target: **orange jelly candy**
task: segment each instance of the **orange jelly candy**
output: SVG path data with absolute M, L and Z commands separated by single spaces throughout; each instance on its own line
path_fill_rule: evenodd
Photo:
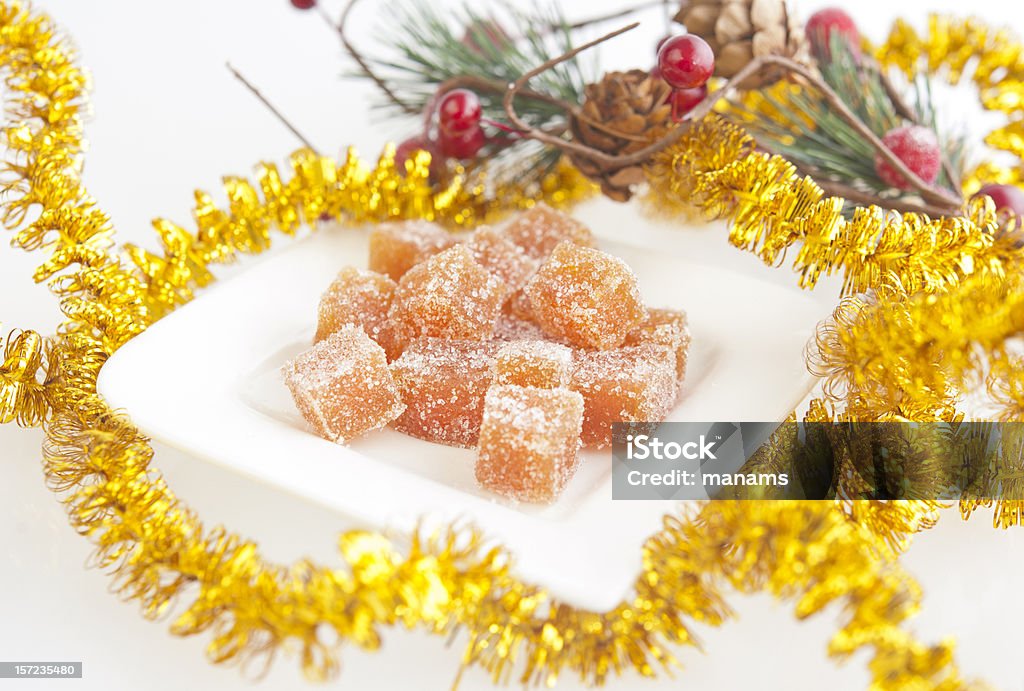
M 479 452 L 475 468 L 475 478 L 483 488 L 519 501 L 547 503 L 557 499 L 579 467 L 578 449 L 584 405 L 581 395 L 563 388 L 547 389 L 509 385 L 492 387 L 487 391 L 479 440 Z
M 486 269 L 500 278 L 510 290 L 517 291 L 523 287 L 538 268 L 538 262 L 530 257 L 503 233 L 491 227 L 484 226 L 475 231 L 466 245 L 476 261 Z
M 399 282 L 389 313 L 389 319 L 398 336 L 407 340 L 419 337 L 438 337 L 482 340 L 491 338 L 495 323 L 507 293 L 505 285 L 475 261 L 466 247 L 459 245 L 434 256 L 407 272 Z
M 504 229 L 506 236 L 529 256 L 541 260 L 545 259 L 561 241 L 566 241 L 588 247 L 594 247 L 594 239 L 589 229 L 579 221 L 542 203 L 538 203 L 530 209 L 520 214 Z
M 321 437 L 339 443 L 346 443 L 370 431 L 384 426 L 401 415 L 405 408 L 387 364 L 384 350 L 359 327 L 348 323 L 283 367 L 284 379 L 301 414 Z
M 659 344 L 669 347 L 675 355 L 675 363 L 677 383 L 681 384 L 685 378 L 689 346 L 691 341 L 685 312 L 677 310 L 652 308 L 648 310 L 647 317 L 632 331 L 626 336 L 625 345 L 639 345 L 645 343 Z
M 396 285 L 390 278 L 382 274 L 348 267 L 342 269 L 321 298 L 318 310 L 318 321 L 315 342 L 323 340 L 346 324 L 354 324 L 362 327 L 371 338 L 378 340 L 386 319 Z
M 655 344 L 645 344 L 604 351 L 577 351 L 570 388 L 582 394 L 585 404 L 582 438 L 584 445 L 604 447 L 612 443 L 613 423 L 647 422 L 655 423 L 663 420 L 674 405 L 677 391 L 675 354 L 668 347 Z
M 469 447 L 476 445 L 483 413 L 484 397 L 493 380 L 495 355 L 498 346 L 496 342 L 427 338 L 413 341 L 390 368 L 407 409 L 394 423 L 393 427 L 414 437 L 445 444 Z
M 495 383 L 501 385 L 531 386 L 541 388 L 555 388 L 568 386 L 570 381 L 573 368 L 573 354 L 570 348 L 553 342 L 540 340 L 518 340 L 503 344 L 496 354 Z
M 549 258 L 526 286 L 525 291 L 534 318 L 549 335 L 565 339 L 573 345 L 589 348 L 608 349 L 621 345 L 628 334 L 646 315 L 634 274 L 622 260 L 597 250 L 563 242 L 556 247 Z
M 369 257 L 368 264 L 370 270 L 388 275 L 391 279 L 398 281 L 408 270 L 432 256 L 457 244 L 457 240 L 449 233 L 435 224 L 421 220 L 404 221 L 379 224 L 369 235 Z

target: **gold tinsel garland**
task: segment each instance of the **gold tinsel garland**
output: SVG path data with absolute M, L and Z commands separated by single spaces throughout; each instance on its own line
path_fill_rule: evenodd
M 81 186 L 82 127 L 79 114 L 87 81 L 46 17 L 12 1 L 0 3 L 0 58 L 9 92 L 4 220 L 16 231 L 15 244 L 48 255 L 35 277 L 50 282 L 68 319 L 50 345 L 31 332 L 11 334 L 0 370 L 0 420 L 45 426 L 44 467 L 47 481 L 66 503 L 72 525 L 97 545 L 96 562 L 112 574 L 118 591 L 154 618 L 178 604 L 172 630 L 179 636 L 212 631 L 209 654 L 216 661 L 267 655 L 282 647 L 297 648 L 307 675 L 320 679 L 337 668 L 337 647 L 324 644 L 319 628 L 330 627 L 342 641 L 376 649 L 380 627 L 401 623 L 443 633 L 462 626 L 470 636 L 463 663 L 484 665 L 499 681 L 518 671 L 520 679 L 552 682 L 566 669 L 596 683 L 628 667 L 650 676 L 656 663 L 672 664 L 667 645 L 694 643 L 686 620 L 718 625 L 729 613 L 720 593 L 725 584 L 746 592 L 764 590 L 796 602 L 796 616 L 806 617 L 837 601 L 844 604 L 843 623 L 829 648 L 840 659 L 866 646 L 874 651 L 870 666 L 873 688 L 964 688 L 946 644 L 925 647 L 900 627 L 919 605 L 920 591 L 894 560 L 913 533 L 933 523 L 937 506 L 926 502 L 713 502 L 692 517 L 666 516 L 664 529 L 644 545 L 644 567 L 632 598 L 608 613 L 580 612 L 512 576 L 509 556 L 467 528 L 413 538 L 404 551 L 384 536 L 356 531 L 340 536 L 343 567 L 329 568 L 302 561 L 286 567 L 263 561 L 255 544 L 218 528 L 206 528 L 171 492 L 151 463 L 153 450 L 128 420 L 112 411 L 95 392 L 96 375 L 111 352 L 213 280 L 209 265 L 269 247 L 271 227 L 288 233 L 323 214 L 357 223 L 393 217 L 428 217 L 466 226 L 501 209 L 479 203 L 483 181 L 458 178 L 451 188 L 435 195 L 426 184 L 426 160 L 415 160 L 404 177 L 396 172 L 390 150 L 372 170 L 351 156 L 340 165 L 306 151 L 295 154 L 287 183 L 272 165 L 260 166 L 256 185 L 235 177 L 224 180 L 229 206 L 221 211 L 206 193 L 196 193 L 195 234 L 163 220 L 155 224 L 162 246 L 158 253 L 131 246 L 114 250 L 110 223 Z M 983 284 L 1011 259 L 1008 248 L 984 235 L 992 209 L 974 209 L 974 221 L 883 220 L 865 209 L 865 228 L 884 230 L 885 244 L 857 237 L 857 223 L 845 225 L 810 181 L 795 181 L 792 194 L 782 194 L 779 182 L 792 179 L 784 161 L 753 155 L 742 134 L 716 120 L 705 123 L 708 141 L 696 139 L 651 170 L 655 189 L 734 218 L 732 240 L 774 262 L 795 241 L 804 244 L 797 259 L 803 285 L 813 285 L 821 271 L 843 270 L 849 291 L 895 284 L 949 298 L 948 290 L 976 272 Z M 557 203 L 587 190 L 577 176 L 565 168 L 543 190 Z M 835 379 L 855 375 L 856 364 L 837 360 L 829 365 Z M 924 231 L 939 244 L 925 244 L 911 231 Z M 503 190 L 527 204 L 523 191 Z

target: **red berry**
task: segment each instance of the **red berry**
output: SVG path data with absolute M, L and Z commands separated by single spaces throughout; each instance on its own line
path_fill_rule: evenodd
M 826 8 L 814 13 L 808 20 L 806 26 L 806 34 L 819 52 L 824 55 L 829 55 L 832 38 L 834 32 L 846 41 L 854 55 L 860 55 L 860 33 L 852 17 L 840 8 Z
M 935 132 L 929 128 L 917 125 L 905 125 L 892 130 L 885 135 L 882 140 L 886 147 L 912 171 L 926 183 L 933 183 L 937 179 L 941 165 L 941 155 L 940 148 Z M 877 153 L 875 163 L 876 171 L 883 181 L 893 187 L 901 189 L 911 189 L 911 183 Z
M 662 78 L 671 86 L 678 89 L 694 88 L 704 84 L 711 78 L 715 64 L 715 56 L 709 45 L 700 37 L 690 34 L 670 37 L 661 47 L 658 57 L 658 64 Z
M 441 153 L 445 156 L 462 160 L 474 159 L 487 141 L 483 129 L 478 126 L 461 133 L 440 132 L 439 142 Z
M 300 10 L 308 10 L 313 8 L 316 4 L 316 0 L 290 0 L 293 7 Z
M 669 96 L 667 102 L 672 104 L 672 114 L 675 119 L 679 119 L 691 111 L 704 100 L 708 93 L 708 86 L 705 84 L 700 86 L 689 89 L 675 89 Z
M 467 89 L 455 89 L 445 94 L 440 101 L 438 108 L 440 129 L 444 132 L 453 135 L 468 133 L 479 126 L 482 112 L 480 100 L 476 93 Z
M 978 197 L 987 196 L 991 198 L 998 212 L 1004 212 L 1011 215 L 1024 218 L 1024 191 L 1014 185 L 1000 184 L 990 184 L 982 187 L 974 196 Z
M 656 45 L 655 53 L 656 57 L 660 52 L 661 49 L 667 41 L 668 41 L 674 36 L 669 35 L 663 37 L 659 39 Z
M 656 65 L 656 66 L 652 68 L 650 72 L 650 76 L 655 79 L 662 79 L 661 71 L 660 67 Z

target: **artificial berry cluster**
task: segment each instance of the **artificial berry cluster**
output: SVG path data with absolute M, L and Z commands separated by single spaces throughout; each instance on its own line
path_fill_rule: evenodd
M 673 118 L 678 120 L 695 108 L 708 94 L 707 83 L 714 71 L 715 61 L 714 53 L 706 41 L 692 34 L 667 37 L 658 43 L 658 64 L 652 72 L 670 85 L 673 90 L 669 97 L 669 101 L 672 105 Z
M 436 133 L 430 132 L 434 117 L 428 119 L 428 132 L 408 138 L 396 148 L 396 164 L 400 170 L 404 169 L 405 162 L 415 151 L 422 150 L 431 153 L 431 172 L 434 176 L 440 172 L 439 166 L 447 159 L 470 160 L 477 157 L 482 149 L 488 142 L 488 137 L 483 129 L 482 106 L 478 95 L 471 90 L 459 88 L 445 93 L 439 100 L 435 111 L 436 119 Z

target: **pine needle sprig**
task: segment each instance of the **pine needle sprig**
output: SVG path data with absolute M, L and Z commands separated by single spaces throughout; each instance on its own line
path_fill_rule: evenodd
M 840 192 L 855 202 L 870 201 L 899 210 L 921 210 L 927 208 L 912 192 L 894 189 L 878 175 L 875 164 L 876 148 L 850 122 L 839 115 L 818 90 L 812 87 L 783 83 L 739 98 L 733 105 L 733 112 L 751 132 L 761 147 L 790 159 L 802 172 L 812 176 L 828 189 Z M 965 160 L 965 138 L 940 131 L 937 127 L 935 106 L 928 75 L 920 75 L 908 87 L 913 97 L 912 104 L 906 104 L 886 75 L 855 53 L 841 37 L 833 35 L 829 59 L 818 61 L 820 77 L 841 99 L 858 119 L 879 137 L 909 121 L 935 130 L 945 159 L 935 186 L 959 196 L 961 175 Z
M 416 0 L 392 6 L 377 41 L 384 49 L 385 56 L 364 57 L 367 69 L 357 74 L 389 86 L 376 106 L 395 116 L 419 112 L 425 135 L 429 130 L 440 89 L 454 80 L 470 79 L 481 102 L 483 121 L 491 124 L 492 139 L 481 159 L 466 164 L 471 169 L 485 164 L 490 179 L 542 180 L 560 160 L 561 152 L 518 135 L 515 131 L 500 132 L 506 117 L 502 101 L 507 85 L 555 54 L 561 54 L 573 48 L 574 28 L 554 5 L 528 12 L 511 6 L 495 12 L 465 5 L 455 10 L 441 10 L 429 2 Z M 516 102 L 528 125 L 559 135 L 568 129 L 568 111 L 582 103 L 585 85 L 594 79 L 595 67 L 573 58 L 536 77 Z M 391 93 L 401 94 L 401 103 L 390 97 Z
M 390 47 L 391 56 L 368 59 L 380 76 L 394 86 L 409 104 L 425 109 L 430 105 L 438 86 L 453 78 L 470 75 L 491 81 L 503 87 L 551 56 L 569 50 L 573 44 L 568 22 L 555 9 L 529 14 L 516 9 L 507 9 L 500 18 L 493 14 L 485 14 L 467 5 L 452 13 L 441 13 L 429 3 L 399 4 L 388 21 L 389 29 L 379 40 Z M 531 85 L 531 89 L 568 103 L 580 104 L 588 78 L 580 61 L 572 60 L 539 76 Z M 522 111 L 538 124 L 550 124 L 551 119 L 564 118 L 564 110 L 551 102 L 533 98 L 528 93 L 523 95 Z M 480 91 L 485 117 L 500 119 L 505 115 L 501 106 L 502 93 Z M 494 31 L 507 32 L 507 36 L 495 40 Z

